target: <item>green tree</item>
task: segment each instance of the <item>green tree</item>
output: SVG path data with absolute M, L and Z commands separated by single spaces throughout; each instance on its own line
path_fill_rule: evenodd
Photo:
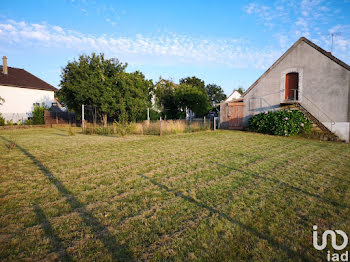
M 41 105 L 35 105 L 32 114 L 32 120 L 31 122 L 35 125 L 45 124 L 44 115 L 44 111 L 48 109 L 43 102 Z
M 180 81 L 181 85 L 175 85 L 172 81 L 161 79 L 155 86 L 154 94 L 155 94 L 157 106 L 162 110 L 163 114 L 169 119 L 176 119 L 180 118 L 184 116 L 186 108 L 190 109 L 198 116 L 202 116 L 208 112 L 209 108 L 209 102 L 207 94 L 204 88 L 204 82 L 198 78 L 192 77 L 193 78 L 181 79 Z
M 123 72 L 115 76 L 113 84 L 115 93 L 115 104 L 116 102 L 115 118 L 119 121 L 124 122 L 142 120 L 145 118 L 145 114 L 147 107 L 151 107 L 151 94 L 154 88 L 152 80 L 147 80 L 141 72 L 137 71 L 133 73 L 127 73 Z
M 81 55 L 78 60 L 68 63 L 66 67 L 62 69 L 61 80 L 60 84 L 61 88 L 59 91 L 58 96 L 63 103 L 76 112 L 80 112 L 81 105 L 83 104 L 101 108 L 105 125 L 107 122 L 107 115 L 110 114 L 116 110 L 117 106 L 115 99 L 115 93 L 113 89 L 113 85 L 116 76 L 124 71 L 127 65 L 120 63 L 118 59 L 105 59 L 103 54 L 96 55 L 94 52 L 91 56 Z
M 197 89 L 199 90 L 205 93 L 206 93 L 205 85 L 204 81 L 194 76 L 192 77 L 188 77 L 180 79 L 180 84 L 186 84 L 195 87 L 199 88 Z
M 198 87 L 187 84 L 180 84 L 175 90 L 175 100 L 180 108 L 181 108 L 181 111 L 185 111 L 186 107 L 187 108 L 194 112 L 198 117 L 202 116 L 208 112 L 209 108 L 208 98 L 206 94 L 201 91 Z
M 152 81 L 146 80 L 143 74 L 139 72 L 129 73 L 124 72 L 127 65 L 122 63 L 117 59 L 105 59 L 103 54 L 96 55 L 94 52 L 91 56 L 82 55 L 79 59 L 68 63 L 66 67 L 62 70 L 60 87 L 61 86 L 58 96 L 61 101 L 71 109 L 79 113 L 82 104 L 91 105 L 96 108 L 100 107 L 105 127 L 107 124 L 107 116 L 112 117 L 120 121 L 135 121 L 142 117 L 142 114 L 150 104 L 150 93 L 153 87 Z
M 236 90 L 242 95 L 244 92 L 244 90 L 242 86 L 238 86 L 240 87 Z
M 215 84 L 207 84 L 205 88 L 210 102 L 213 107 L 217 104 L 225 100 L 226 99 L 226 95 L 221 87 Z
M 169 119 L 176 119 L 180 118 L 181 113 L 178 102 L 175 95 L 176 84 L 169 80 L 167 80 L 161 79 L 156 85 L 154 90 L 155 98 L 156 105 L 160 108 L 163 113 L 163 116 L 165 116 Z

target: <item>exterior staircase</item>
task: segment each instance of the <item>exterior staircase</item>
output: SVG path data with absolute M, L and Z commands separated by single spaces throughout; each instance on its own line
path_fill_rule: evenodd
M 282 103 L 281 104 L 282 107 L 286 107 L 289 109 L 295 109 L 300 111 L 318 128 L 324 133 L 324 137 L 319 137 L 324 140 L 338 141 L 342 140 L 336 135 L 326 126 L 317 118 L 310 112 L 299 102 L 294 100 L 289 100 L 291 101 L 286 101 Z M 331 119 L 331 125 L 335 124 L 334 123 Z

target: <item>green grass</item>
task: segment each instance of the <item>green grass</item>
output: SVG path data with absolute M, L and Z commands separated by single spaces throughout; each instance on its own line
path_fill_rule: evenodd
M 235 131 L 202 132 L 164 136 L 130 136 L 123 138 L 80 134 L 76 129 L 76 135 L 69 135 L 68 129 L 37 129 L 0 131 L 0 260 L 69 260 L 128 261 L 132 260 L 173 261 L 199 260 L 204 261 L 240 261 L 244 260 L 265 261 L 325 261 L 326 251 L 318 251 L 312 247 L 312 225 L 317 224 L 320 230 L 341 229 L 350 235 L 350 146 L 346 144 L 278 137 Z

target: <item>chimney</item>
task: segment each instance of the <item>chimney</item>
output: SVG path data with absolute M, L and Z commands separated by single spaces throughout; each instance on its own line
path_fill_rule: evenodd
M 7 75 L 8 73 L 7 61 L 7 57 L 5 56 L 3 56 L 2 60 L 3 58 L 3 73 Z

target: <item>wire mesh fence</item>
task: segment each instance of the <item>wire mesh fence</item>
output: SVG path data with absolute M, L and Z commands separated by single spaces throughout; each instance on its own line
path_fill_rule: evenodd
M 149 116 L 147 120 L 142 120 L 135 122 L 118 122 L 116 117 L 112 117 L 104 118 L 101 108 L 83 105 L 82 110 L 82 129 L 84 133 L 89 134 L 119 135 L 133 134 L 148 135 L 165 135 L 170 134 L 194 132 L 208 130 L 214 130 L 218 128 L 218 123 L 217 118 L 212 117 L 210 118 L 203 117 L 203 118 L 184 119 L 172 120 L 165 120 L 160 117 L 159 120 L 150 120 Z

